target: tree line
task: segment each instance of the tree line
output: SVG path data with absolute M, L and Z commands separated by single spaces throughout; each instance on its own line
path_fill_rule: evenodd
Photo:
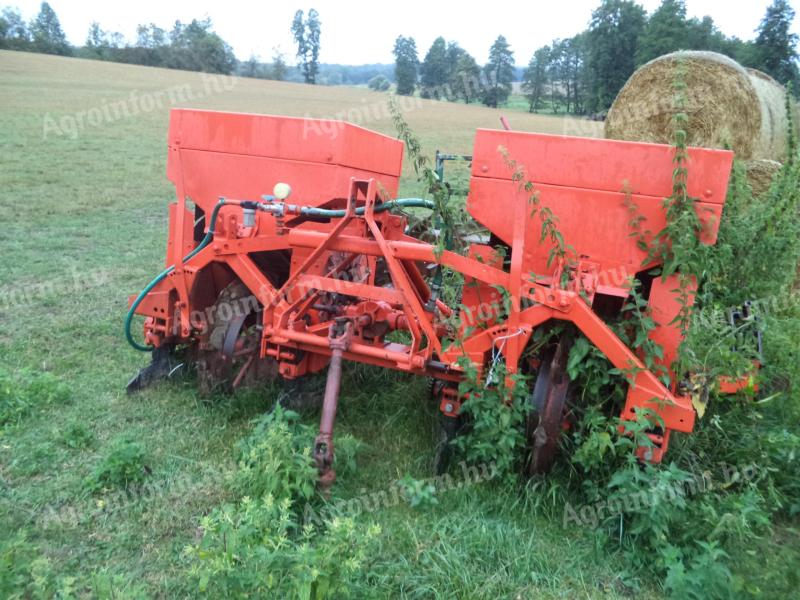
M 296 12 L 289 28 L 296 44 L 297 66 L 287 64 L 286 55 L 278 48 L 273 48 L 271 60 L 265 61 L 254 55 L 243 61 L 237 60 L 230 46 L 214 31 L 211 19 L 193 20 L 188 23 L 176 22 L 170 31 L 152 23 L 138 25 L 134 42 L 129 44 L 121 33 L 103 30 L 97 21 L 90 24 L 84 44 L 76 47 L 69 44 L 56 14 L 48 2 L 43 2 L 37 16 L 28 23 L 22 18 L 18 9 L 7 7 L 0 11 L 0 49 L 27 51 L 177 69 L 234 75 L 255 78 L 335 85 L 354 85 L 365 84 L 376 77 L 392 78 L 393 66 L 384 64 L 356 65 L 325 64 L 319 62 L 321 31 L 321 21 L 318 11 L 312 8 L 306 13 L 301 9 Z
M 684 0 L 666 0 L 650 15 L 633 0 L 603 0 L 593 12 L 588 29 L 568 39 L 557 39 L 535 51 L 523 73 L 521 88 L 531 112 L 547 109 L 578 114 L 602 114 L 608 109 L 621 88 L 638 67 L 661 55 L 678 50 L 705 50 L 725 54 L 747 67 L 760 69 L 782 83 L 793 83 L 795 91 L 800 89 L 796 46 L 798 37 L 790 32 L 795 13 L 786 0 L 776 0 L 768 7 L 752 42 L 726 36 L 719 31 L 710 17 L 688 18 Z M 482 67 L 455 42 L 448 42 L 442 37 L 437 38 L 420 62 L 414 38 L 400 35 L 394 43 L 396 93 L 406 95 L 418 93 L 423 97 L 466 102 L 479 101 L 492 108 L 506 102 L 511 92 L 515 74 L 514 55 L 505 37 L 499 36 L 491 47 L 487 64 Z
M 508 99 L 515 75 L 514 64 L 514 54 L 506 38 L 500 35 L 490 47 L 488 63 L 481 68 L 473 56 L 454 42 L 448 42 L 442 37 L 436 38 L 420 64 L 414 38 L 400 35 L 394 44 L 396 92 L 401 95 L 412 95 L 418 90 L 422 98 L 467 102 L 480 101 L 489 106 L 497 107 Z
M 104 31 L 96 21 L 90 24 L 84 46 L 73 47 L 68 42 L 55 12 L 47 2 L 43 2 L 37 16 L 28 24 L 22 19 L 18 10 L 14 8 L 5 8 L 0 16 L 0 48 L 38 52 L 58 55 L 79 57 L 211 73 L 231 74 L 237 66 L 237 60 L 230 46 L 213 29 L 210 19 L 194 20 L 188 23 L 175 22 L 171 30 L 167 31 L 153 24 L 142 24 L 137 27 L 137 36 L 134 44 L 126 44 L 122 35 L 115 32 Z
M 348 75 L 366 81 L 376 73 L 375 69 L 356 69 L 354 74 L 342 73 L 346 67 L 337 65 L 320 66 L 319 59 L 321 26 L 318 12 L 312 8 L 306 16 L 301 9 L 296 12 L 290 28 L 297 46 L 298 67 L 288 66 L 282 51 L 273 47 L 272 62 L 264 63 L 253 55 L 246 62 L 237 60 L 230 45 L 215 32 L 210 18 L 192 20 L 188 24 L 177 20 L 169 31 L 152 23 L 137 25 L 135 42 L 128 44 L 121 33 L 103 30 L 97 21 L 90 24 L 84 45 L 76 47 L 69 44 L 56 13 L 48 2 L 43 2 L 36 17 L 28 23 L 22 17 L 18 9 L 6 6 L 0 13 L 0 49 L 17 50 L 203 72 L 282 80 L 287 79 L 316 83 L 318 76 L 329 74 L 338 83 L 345 83 Z
M 796 50 L 797 36 L 790 31 L 795 14 L 787 0 L 773 0 L 758 27 L 756 39 L 749 41 L 723 35 L 710 17 L 688 19 L 684 0 L 666 0 L 649 16 L 635 0 L 601 0 L 586 30 L 568 39 L 558 39 L 536 50 L 524 70 L 517 69 L 510 44 L 502 34 L 489 49 L 489 61 L 483 66 L 456 42 L 438 36 L 420 62 L 414 37 L 399 36 L 394 42 L 395 65 L 325 65 L 320 63 L 321 18 L 314 8 L 296 11 L 290 27 L 296 46 L 297 67 L 289 66 L 279 48 L 274 48 L 271 62 L 261 62 L 257 56 L 238 62 L 230 45 L 214 31 L 210 18 L 175 23 L 169 31 L 152 23 L 138 25 L 135 43 L 128 44 L 120 33 L 104 31 L 96 21 L 90 25 L 84 45 L 75 48 L 68 43 L 56 14 L 47 2 L 42 3 L 38 15 L 27 24 L 15 8 L 4 8 L 0 14 L 0 49 L 22 50 L 170 68 L 271 79 L 333 84 L 368 84 L 371 89 L 389 90 L 393 76 L 398 94 L 453 101 L 481 102 L 494 108 L 507 102 L 521 70 L 521 90 L 532 113 L 542 110 L 580 114 L 603 114 L 634 70 L 651 59 L 679 49 L 706 50 L 724 53 L 743 65 L 761 70 L 783 83 L 792 82 L 795 90 L 800 90 Z

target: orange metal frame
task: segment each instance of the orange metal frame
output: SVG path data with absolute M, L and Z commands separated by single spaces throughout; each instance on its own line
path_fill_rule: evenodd
M 468 207 L 470 214 L 510 249 L 510 266 L 504 267 L 489 245 L 473 244 L 467 256 L 437 249 L 404 234 L 406 219 L 374 208 L 387 198 L 397 196 L 403 149 L 401 142 L 346 123 L 174 109 L 170 123 L 168 173 L 176 188 L 177 202 L 170 206 L 170 229 L 166 262 L 176 269 L 145 298 L 137 312 L 145 316 L 145 339 L 151 345 L 191 343 L 201 332 L 192 322 L 192 312 L 206 309 L 215 299 L 208 286 L 218 289 L 236 278 L 245 284 L 263 308 L 261 356 L 277 359 L 281 376 L 292 378 L 324 368 L 332 352 L 328 338 L 332 317 L 314 306 L 324 293 L 348 297 L 345 315 L 353 324 L 352 338 L 342 358 L 456 382 L 464 376 L 458 361 L 466 356 L 483 374 L 492 355 L 501 350 L 509 375 L 519 371 L 522 353 L 536 328 L 551 320 L 571 322 L 619 368 L 628 372 L 630 384 L 622 419 L 635 419 L 637 409 L 649 408 L 663 420 L 663 429 L 651 435 L 654 444 L 645 458 L 660 461 L 672 431 L 691 432 L 695 416 L 690 399 L 676 394 L 675 376 L 667 387 L 592 309 L 599 298 L 623 299 L 629 295 L 631 278 L 654 267 L 630 235 L 628 207 L 632 199 L 652 232 L 664 227 L 663 198 L 671 194 L 672 150 L 669 146 L 479 129 L 475 142 Z M 278 182 L 289 182 L 294 190 L 288 204 L 346 209 L 345 217 L 316 222 L 291 213 L 281 218 L 258 211 L 254 228 L 243 226 L 241 208 L 233 204 L 222 209 L 212 244 L 184 263 L 182 257 L 198 243 L 189 201 L 207 216 L 219 197 L 257 200 Z M 689 194 L 698 198 L 697 211 L 705 226 L 701 239 L 708 244 L 715 241 L 732 161 L 732 152 L 690 148 Z M 577 250 L 577 265 L 548 265 L 551 243 L 541 240 L 541 224 L 499 150 L 501 146 L 524 170 L 539 194 L 539 203 L 553 211 L 566 242 Z M 435 310 L 430 310 L 430 292 L 419 265 L 441 265 L 465 275 L 462 314 L 470 314 L 473 322 L 453 335 L 443 322 L 456 309 L 437 301 Z M 674 280 L 653 279 L 648 298 L 658 325 L 651 337 L 665 348 L 663 364 L 668 370 L 682 337 L 672 321 L 678 309 Z M 403 330 L 411 338 L 409 343 L 390 342 L 370 334 L 370 327 L 379 321 L 386 331 Z M 278 277 L 263 266 L 277 255 L 290 259 L 289 275 Z M 358 281 L 342 276 L 344 265 L 359 261 L 364 275 Z M 392 285 L 376 284 L 377 263 L 386 267 Z M 458 408 L 458 399 L 451 396 L 441 409 L 452 415 Z M 509 301 L 502 311 L 481 309 L 501 305 L 499 289 L 506 290 Z

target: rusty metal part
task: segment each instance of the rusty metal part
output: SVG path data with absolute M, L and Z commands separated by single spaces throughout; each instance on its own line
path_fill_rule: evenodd
M 263 359 L 259 357 L 259 344 L 260 334 L 257 329 L 260 322 L 260 315 L 249 291 L 240 281 L 234 281 L 225 287 L 219 295 L 214 305 L 206 311 L 209 321 L 207 330 L 198 342 L 196 362 L 199 390 L 204 395 L 210 395 L 216 392 L 231 393 L 242 386 L 266 381 L 277 376 L 277 363 L 271 358 Z
M 568 332 L 562 336 L 550 361 L 544 361 L 540 368 L 531 397 L 532 409 L 528 417 L 528 432 L 530 448 L 530 459 L 528 465 L 529 475 L 541 474 L 549 472 L 554 462 L 563 428 L 564 416 L 564 409 L 569 391 L 570 380 L 566 370 L 567 361 L 573 338 Z
M 319 432 L 314 444 L 313 457 L 319 473 L 318 485 L 323 492 L 328 490 L 335 483 L 336 475 L 333 467 L 334 453 L 333 431 L 338 404 L 342 372 L 343 352 L 347 351 L 352 340 L 353 326 L 350 320 L 338 319 L 330 326 L 329 343 L 332 353 L 328 371 Z
M 243 327 L 248 316 L 247 314 L 243 314 L 236 316 L 230 320 L 225 331 L 221 352 L 222 356 L 224 360 L 232 362 L 237 348 L 237 342 L 241 350 L 242 343 L 240 337 Z

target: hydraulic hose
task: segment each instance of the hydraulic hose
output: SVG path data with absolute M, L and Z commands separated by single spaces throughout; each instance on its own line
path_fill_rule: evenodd
M 131 331 L 132 320 L 136 310 L 148 293 L 174 270 L 174 264 L 161 272 L 141 291 L 131 305 L 125 319 L 124 326 L 126 340 L 134 349 L 144 352 L 152 351 L 153 347 L 143 345 L 134 340 Z M 385 202 L 376 206 L 373 212 L 378 213 L 397 208 L 421 208 L 434 209 L 435 205 L 432 201 L 416 198 L 405 198 Z M 184 262 L 188 261 L 208 245 L 214 237 L 215 227 L 219 211 L 228 202 L 223 198 L 218 201 L 213 210 L 209 222 L 209 228 L 206 234 L 197 247 L 183 258 Z M 343 209 L 337 210 L 303 207 L 299 209 L 302 215 L 330 218 L 343 218 L 347 212 Z M 366 208 L 362 206 L 355 209 L 356 215 L 363 215 Z
M 175 269 L 174 264 L 161 272 L 142 290 L 132 304 L 126 316 L 124 327 L 125 335 L 128 342 L 134 349 L 144 352 L 149 352 L 153 350 L 153 347 L 141 344 L 134 340 L 131 331 L 131 326 L 133 317 L 138 306 L 151 290 L 169 275 Z M 197 247 L 183 258 L 184 263 L 189 260 L 209 244 L 213 239 L 217 217 L 222 206 L 226 204 L 225 199 L 220 199 L 212 211 L 208 231 Z
M 374 212 L 378 213 L 397 208 L 418 208 L 435 209 L 435 204 L 431 201 L 418 198 L 404 198 L 402 199 L 391 200 L 375 206 Z M 328 218 L 340 218 L 345 216 L 346 212 L 344 209 L 324 209 L 312 207 L 302 207 L 300 210 L 301 215 Z M 365 213 L 365 207 L 362 206 L 355 209 L 355 214 L 360 216 Z

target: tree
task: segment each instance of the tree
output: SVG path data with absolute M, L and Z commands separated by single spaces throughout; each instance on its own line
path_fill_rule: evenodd
M 601 4 L 593 13 L 586 39 L 586 63 L 588 87 L 586 107 L 589 112 L 599 112 L 609 108 L 616 95 L 635 69 L 635 59 L 637 40 L 645 25 L 645 10 L 630 0 L 602 0 Z
M 636 64 L 641 65 L 662 55 L 682 49 L 689 49 L 689 24 L 686 17 L 686 8 L 684 0 L 663 0 L 661 5 L 655 10 L 648 20 L 638 40 L 636 51 Z
M 137 39 L 136 46 L 148 49 L 155 49 L 167 45 L 167 36 L 165 30 L 152 23 L 148 25 L 141 24 L 137 26 Z
M 451 76 L 456 71 L 458 63 L 461 57 L 467 54 L 467 53 L 464 49 L 460 47 L 458 43 L 453 41 L 447 44 L 446 57 L 447 68 L 448 76 Z
M 401 35 L 396 39 L 393 51 L 395 58 L 395 80 L 397 84 L 396 92 L 400 95 L 413 95 L 417 82 L 417 76 L 419 63 L 415 41 L 412 37 L 405 37 Z
M 47 2 L 43 2 L 40 8 L 40 12 L 30 25 L 30 31 L 35 51 L 44 53 L 62 55 L 67 55 L 71 54 L 71 48 L 62 29 L 58 18 L 55 12 Z
M 107 32 L 102 29 L 97 21 L 91 23 L 84 46 L 78 51 L 81 57 L 96 59 L 109 60 L 119 59 L 113 53 L 122 43 L 121 34 Z
M 230 46 L 218 35 L 212 31 L 212 24 L 209 17 L 201 21 L 193 20 L 186 25 L 177 20 L 170 34 L 170 46 L 166 55 L 165 66 L 172 68 L 213 73 L 230 74 L 236 66 L 236 59 Z
M 561 42 L 561 77 L 565 88 L 566 102 L 566 111 L 581 115 L 584 111 L 586 80 L 585 63 L 586 53 L 585 34 L 579 34 Z
M 523 75 L 522 89 L 529 104 L 529 112 L 537 112 L 548 81 L 548 75 L 550 60 L 550 46 L 545 46 L 535 51 Z
M 0 15 L 0 48 L 18 50 L 27 49 L 30 44 L 30 35 L 27 27 L 18 10 L 9 7 L 4 9 Z
M 255 78 L 259 78 L 261 75 L 261 65 L 257 56 L 251 53 L 250 57 L 240 65 L 239 74 L 244 77 Z
M 385 91 L 389 90 L 391 86 L 391 82 L 384 76 L 379 74 L 375 76 L 368 81 L 368 88 L 375 91 Z
M 687 19 L 685 0 L 664 0 L 649 18 L 637 42 L 636 55 L 636 62 L 638 66 L 665 54 L 681 50 L 701 50 L 719 52 L 740 60 L 743 56 L 743 50 L 747 44 L 736 38 L 727 39 L 716 27 L 711 17 Z
M 757 67 L 782 83 L 793 82 L 797 83 L 798 77 L 797 56 L 796 47 L 798 36 L 790 31 L 795 12 L 786 0 L 774 0 L 772 4 L 768 7 L 766 13 L 759 26 L 755 44 Z
M 119 32 L 115 32 L 105 32 L 106 36 L 106 41 L 110 48 L 117 49 L 122 48 L 125 44 L 125 37 Z
M 296 56 L 300 59 L 302 65 L 303 64 L 308 53 L 308 43 L 306 37 L 304 19 L 304 14 L 302 10 L 297 10 L 293 19 L 291 27 L 291 31 L 297 46 Z
M 446 52 L 446 75 L 445 82 L 442 88 L 442 96 L 446 96 L 448 100 L 457 101 L 459 98 L 472 96 L 472 90 L 466 86 L 472 86 L 479 90 L 480 69 L 477 65 L 472 57 L 456 42 L 448 42 Z M 473 67 L 477 69 L 477 75 L 473 73 L 459 73 L 460 64 L 466 71 L 471 71 Z
M 549 90 L 551 107 L 554 113 L 558 113 L 562 104 L 566 101 L 564 80 L 565 74 L 565 46 L 563 41 L 557 39 L 552 42 L 550 50 L 547 73 L 547 77 L 550 82 Z
M 438 37 L 434 41 L 427 53 L 420 67 L 420 78 L 421 96 L 424 98 L 432 98 L 440 99 L 447 96 L 444 89 L 449 79 L 450 65 L 448 59 L 448 50 L 446 42 L 443 37 Z
M 496 108 L 500 104 L 505 102 L 509 96 L 514 75 L 514 57 L 509 45 L 504 36 L 500 35 L 495 41 L 490 49 L 488 62 L 484 69 L 486 84 L 483 95 L 483 103 L 487 106 Z
M 304 13 L 301 9 L 296 12 L 292 23 L 291 30 L 297 45 L 297 54 L 306 84 L 315 84 L 319 68 L 319 61 L 321 26 L 318 12 L 312 7 L 308 12 L 308 17 L 304 19 Z
M 136 42 L 134 46 L 125 48 L 122 60 L 136 64 L 140 64 L 150 66 L 163 66 L 167 64 L 168 60 L 168 56 L 171 52 L 166 31 L 152 23 L 148 24 L 138 24 L 136 31 Z
M 274 80 L 281 81 L 285 79 L 288 69 L 282 52 L 279 47 L 274 47 L 273 52 L 271 69 L 268 78 Z
M 99 23 L 97 21 L 93 21 L 90 26 L 85 44 L 86 48 L 95 49 L 105 47 L 107 44 L 105 33 L 100 27 Z
M 478 97 L 481 87 L 481 70 L 474 57 L 462 50 L 457 59 L 450 78 L 450 88 L 454 99 L 463 99 L 467 104 L 471 101 Z
M 695 50 L 705 50 L 723 53 L 733 57 L 735 56 L 735 48 L 736 42 L 740 42 L 736 37 L 729 40 L 718 30 L 711 17 L 706 16 L 701 19 L 693 18 L 687 22 L 688 29 L 687 34 L 687 48 Z

